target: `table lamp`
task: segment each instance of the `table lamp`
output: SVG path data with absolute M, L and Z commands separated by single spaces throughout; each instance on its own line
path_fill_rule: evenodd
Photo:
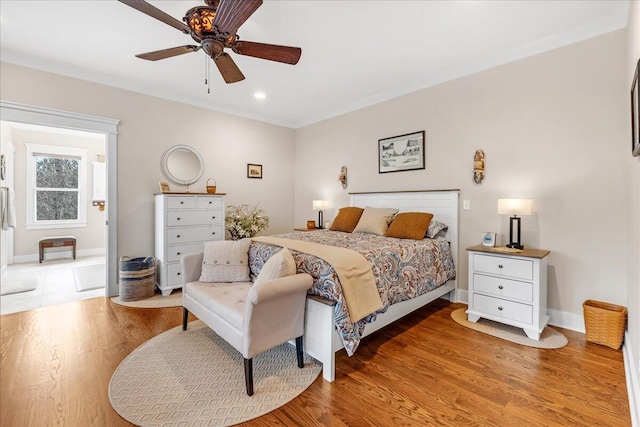
M 328 209 L 330 204 L 329 205 L 329 201 L 323 200 L 313 200 L 313 209 L 319 211 L 318 214 L 318 224 L 317 229 L 323 229 L 323 209 Z
M 523 249 L 524 247 L 521 243 L 521 233 L 520 231 L 521 219 L 518 215 L 522 216 L 527 215 L 533 215 L 533 199 L 498 199 L 498 214 L 507 215 L 512 215 L 510 218 L 509 242 L 506 246 L 509 248 L 518 249 Z M 514 241 L 514 223 L 515 224 L 517 237 Z

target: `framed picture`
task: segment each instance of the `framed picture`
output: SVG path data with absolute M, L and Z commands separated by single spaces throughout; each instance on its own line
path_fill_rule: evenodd
M 425 149 L 424 145 L 425 137 L 425 131 L 422 131 L 378 140 L 379 173 L 383 173 L 425 169 Z
M 164 193 L 168 193 L 170 192 L 170 188 L 169 183 L 165 182 L 159 182 L 159 187 L 161 192 Z
M 640 58 L 637 63 L 633 80 L 631 90 L 631 110 L 632 118 L 631 116 L 632 128 L 632 156 L 640 156 L 640 91 L 638 82 L 640 70 Z
M 254 164 L 248 164 L 247 167 L 247 177 L 250 178 L 255 178 L 262 179 L 262 165 Z

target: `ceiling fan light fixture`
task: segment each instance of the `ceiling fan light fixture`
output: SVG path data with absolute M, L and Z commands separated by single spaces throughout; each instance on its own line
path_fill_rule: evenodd
M 214 21 L 216 14 L 216 9 L 204 6 L 200 7 L 194 7 L 188 11 L 184 18 L 184 22 L 187 24 L 191 31 L 192 37 L 198 42 L 207 37 L 213 36 L 215 34 Z

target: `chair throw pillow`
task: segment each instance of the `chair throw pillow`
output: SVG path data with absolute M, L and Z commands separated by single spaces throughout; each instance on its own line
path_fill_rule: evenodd
M 391 237 L 405 239 L 423 240 L 426 232 L 433 217 L 433 215 L 429 213 L 413 212 L 408 212 L 404 213 L 400 213 L 395 216 L 385 235 Z
M 294 257 L 287 248 L 283 248 L 283 249 L 269 258 L 264 264 L 256 279 L 254 284 L 258 284 L 272 280 L 296 274 L 296 263 Z
M 345 207 L 341 208 L 331 224 L 330 230 L 334 231 L 338 231 L 350 233 L 355 229 L 360 219 L 364 209 L 357 207 Z
M 357 225 L 353 232 L 356 233 L 366 233 L 384 236 L 394 216 L 398 211 L 398 209 L 388 208 L 375 208 L 367 207 L 363 212 Z
M 201 276 L 199 280 L 203 282 L 221 283 L 222 282 L 250 282 L 248 259 L 248 250 L 252 240 L 247 238 L 236 241 L 213 241 L 204 243 L 204 252 Z

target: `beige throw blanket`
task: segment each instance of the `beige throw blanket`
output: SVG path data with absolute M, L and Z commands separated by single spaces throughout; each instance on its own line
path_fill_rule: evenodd
M 363 255 L 350 249 L 330 246 L 311 242 L 264 236 L 251 238 L 255 241 L 288 248 L 301 252 L 313 255 L 326 261 L 334 268 L 340 280 L 350 320 L 353 323 L 382 308 L 383 304 L 379 295 L 370 263 Z

